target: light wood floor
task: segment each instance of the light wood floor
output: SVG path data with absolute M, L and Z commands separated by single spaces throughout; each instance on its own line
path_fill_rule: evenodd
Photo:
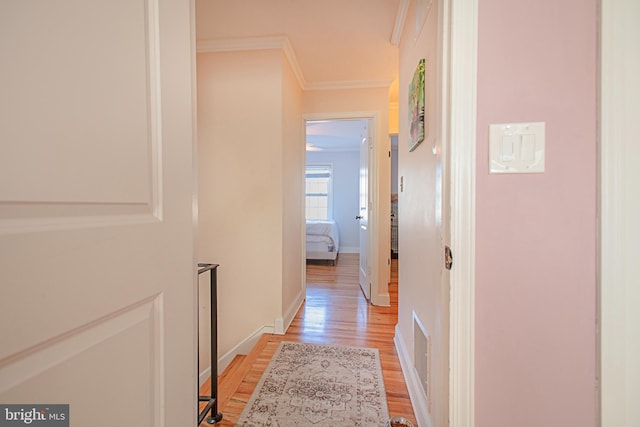
M 239 416 L 281 340 L 325 344 L 338 344 L 379 348 L 390 416 L 402 415 L 417 425 L 393 341 L 395 325 L 397 321 L 397 260 L 392 261 L 390 293 L 392 307 L 375 307 L 367 303 L 358 284 L 358 254 L 341 254 L 335 267 L 321 264 L 307 265 L 307 293 L 306 300 L 284 336 L 265 334 L 248 356 L 237 356 L 219 378 L 219 409 L 225 418 L 217 426 L 233 426 Z M 201 388 L 201 395 L 208 394 L 211 382 L 207 381 Z M 207 426 L 206 419 L 200 426 Z

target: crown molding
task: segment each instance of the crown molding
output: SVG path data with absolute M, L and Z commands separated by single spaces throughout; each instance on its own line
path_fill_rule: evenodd
M 301 88 L 304 90 L 306 86 L 306 82 L 302 71 L 300 67 L 296 56 L 292 46 L 288 38 L 284 36 L 284 42 L 283 51 Z
M 409 6 L 411 0 L 400 0 L 397 11 L 393 29 L 390 41 L 392 45 L 397 47 L 399 46 L 402 33 L 404 27 Z
M 393 82 L 393 79 L 386 79 L 382 80 L 372 80 L 350 81 L 333 81 L 323 82 L 307 83 L 304 89 L 310 91 L 323 90 L 338 90 L 357 89 L 380 88 L 389 88 Z
M 196 48 L 198 53 L 224 52 L 241 51 L 281 49 L 285 55 L 301 88 L 305 90 L 306 84 L 305 79 L 292 46 L 287 36 L 267 36 L 264 37 L 230 38 L 197 40 Z
M 206 39 L 197 41 L 196 48 L 198 53 L 207 53 L 260 50 L 279 49 L 283 51 L 301 88 L 308 91 L 323 90 L 339 90 L 356 89 L 379 88 L 389 88 L 394 81 L 391 79 L 386 80 L 338 81 L 320 82 L 312 83 L 306 82 L 302 71 L 293 48 L 287 36 L 266 36 L 264 37 L 230 38 L 216 39 Z

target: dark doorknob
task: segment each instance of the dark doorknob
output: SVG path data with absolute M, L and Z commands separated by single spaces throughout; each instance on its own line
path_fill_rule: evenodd
M 356 220 L 360 220 L 364 218 L 363 217 L 359 215 L 358 214 L 355 218 Z
M 453 259 L 451 248 L 447 245 L 445 247 L 445 267 L 448 271 L 452 269 Z

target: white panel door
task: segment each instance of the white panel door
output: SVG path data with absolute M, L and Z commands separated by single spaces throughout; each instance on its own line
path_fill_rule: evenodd
M 193 2 L 188 0 L 99 0 L 95 1 L 3 0 L 0 4 L 0 314 L 0 402 L 27 404 L 70 403 L 71 426 L 193 426 L 196 422 L 196 326 L 193 185 L 194 167 L 193 142 L 192 58 Z
M 371 297 L 370 258 L 369 225 L 369 209 L 370 205 L 369 196 L 370 192 L 369 167 L 370 158 L 372 150 L 371 141 L 368 130 L 371 126 L 367 123 L 367 127 L 364 131 L 360 146 L 360 170 L 359 177 L 360 181 L 359 208 L 359 213 L 356 218 L 359 222 L 359 283 L 366 299 L 369 301 Z

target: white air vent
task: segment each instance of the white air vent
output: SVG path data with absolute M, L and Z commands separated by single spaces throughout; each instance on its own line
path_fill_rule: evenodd
M 430 391 L 431 385 L 431 344 L 430 337 L 426 332 L 424 327 L 417 316 L 414 311 L 413 316 L 414 321 L 413 325 L 414 345 L 414 367 L 421 384 L 427 404 L 427 408 L 431 413 L 431 395 Z

